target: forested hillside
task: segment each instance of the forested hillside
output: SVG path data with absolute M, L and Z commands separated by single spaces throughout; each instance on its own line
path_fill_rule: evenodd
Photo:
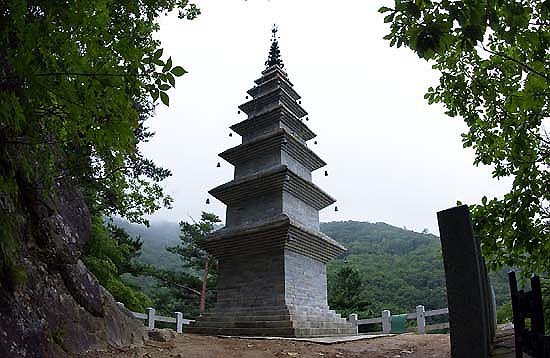
M 422 234 L 399 228 L 383 223 L 374 223 L 348 221 L 325 223 L 320 226 L 322 231 L 345 246 L 348 250 L 345 257 L 328 264 L 328 279 L 330 287 L 335 273 L 346 261 L 360 272 L 363 284 L 362 295 L 370 303 L 369 308 L 374 314 L 378 314 L 383 309 L 389 309 L 393 312 L 413 312 L 417 304 L 423 304 L 428 309 L 432 309 L 446 307 L 445 279 L 438 238 L 430 234 Z
M 362 284 L 360 298 L 367 302 L 368 309 L 358 312 L 361 316 L 379 315 L 384 308 L 396 313 L 413 312 L 417 304 L 424 304 L 428 310 L 446 307 L 445 279 L 438 236 L 426 233 L 419 233 L 382 223 L 375 223 L 346 221 L 325 223 L 321 224 L 322 231 L 345 246 L 348 250 L 344 256 L 328 264 L 328 277 L 329 291 L 333 289 L 336 272 L 347 263 L 359 271 Z M 178 244 L 179 224 L 167 222 L 153 222 L 150 228 L 123 223 L 119 223 L 132 234 L 141 236 L 144 242 L 140 259 L 146 263 L 169 269 L 179 268 L 180 262 L 177 256 L 166 251 L 165 247 Z M 497 301 L 499 305 L 507 301 L 508 294 L 505 275 L 501 273 L 491 275 L 497 296 Z M 165 297 L 159 297 L 159 293 L 164 291 L 154 287 L 151 280 L 146 280 L 145 289 L 149 296 L 160 304 L 170 301 Z M 184 312 L 194 312 L 193 307 L 183 308 Z M 195 305 L 199 303 L 185 301 L 185 305 Z M 140 281 L 131 280 L 135 283 Z

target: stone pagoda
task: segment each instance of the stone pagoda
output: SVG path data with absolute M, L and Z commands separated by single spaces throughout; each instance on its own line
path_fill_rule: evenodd
M 242 136 L 242 144 L 222 152 L 219 156 L 235 166 L 234 180 L 213 189 L 209 193 L 227 205 L 226 226 L 210 235 L 202 247 L 218 260 L 219 270 L 216 308 L 199 318 L 189 330 L 196 333 L 232 335 L 300 337 L 356 334 L 356 329 L 327 306 L 326 263 L 344 252 L 345 248 L 319 231 L 319 211 L 336 201 L 312 182 L 311 172 L 326 165 L 305 143 L 316 136 L 302 121 L 307 114 L 300 104 L 300 97 L 289 80 L 280 56 L 275 26 L 269 56 L 261 78 L 255 80 L 255 86 L 247 92 L 252 99 L 238 107 L 249 116 L 246 120 L 231 126 L 232 130 Z

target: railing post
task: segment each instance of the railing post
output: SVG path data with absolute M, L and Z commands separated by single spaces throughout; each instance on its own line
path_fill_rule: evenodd
M 350 322 L 355 329 L 355 332 L 357 335 L 358 331 L 358 315 L 354 313 L 348 316 L 348 322 Z
M 391 312 L 388 310 L 383 310 L 381 320 L 382 318 L 382 329 L 383 333 L 387 334 L 391 333 Z
M 178 333 L 182 333 L 183 331 L 183 313 L 181 312 L 175 312 L 176 320 L 176 332 Z
M 422 305 L 417 305 L 416 308 L 417 329 L 417 333 L 420 334 L 424 334 L 426 330 L 425 308 L 423 305 Z
M 154 329 L 155 327 L 155 309 L 150 307 L 149 307 L 147 308 L 146 309 L 147 320 L 148 328 L 150 329 Z

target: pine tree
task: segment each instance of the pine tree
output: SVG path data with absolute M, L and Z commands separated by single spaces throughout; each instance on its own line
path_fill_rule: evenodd
M 334 280 L 329 288 L 329 296 L 328 298 L 330 307 L 334 309 L 344 316 L 347 316 L 352 313 L 357 313 L 361 315 L 370 315 L 369 302 L 362 297 L 361 293 L 363 285 L 359 271 L 347 263 L 336 273 L 336 279 Z

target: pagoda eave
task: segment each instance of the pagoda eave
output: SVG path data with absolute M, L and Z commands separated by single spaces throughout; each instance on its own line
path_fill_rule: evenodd
M 326 193 L 316 185 L 302 178 L 293 172 L 285 165 L 280 165 L 243 178 L 237 179 L 217 187 L 209 191 L 210 194 L 227 205 L 234 205 L 255 197 L 268 193 L 276 191 L 286 191 L 315 209 L 320 210 L 334 203 L 336 200 Z
M 296 117 L 301 118 L 308 114 L 306 110 L 300 105 L 282 88 L 278 87 L 271 91 L 263 94 L 237 107 L 249 115 L 254 117 L 259 109 L 268 107 L 274 105 L 284 104 L 288 107 L 289 111 L 293 113 Z
M 292 86 L 286 78 L 280 77 L 275 77 L 265 81 L 247 91 L 248 94 L 255 98 L 264 94 L 275 90 L 279 88 L 283 89 L 292 99 L 296 101 L 302 97 L 290 86 Z
M 263 154 L 277 150 L 283 151 L 305 166 L 308 170 L 313 171 L 319 169 L 327 164 L 311 150 L 297 139 L 290 133 L 284 129 L 280 129 L 273 132 L 260 136 L 256 139 L 229 149 L 219 154 L 219 156 L 231 164 L 236 165 L 251 160 Z
M 255 116 L 247 119 L 229 127 L 239 135 L 244 135 L 250 132 L 254 132 L 271 124 L 279 121 L 285 125 L 294 133 L 305 141 L 315 138 L 316 134 L 311 130 L 283 104 Z
M 346 251 L 345 247 L 320 232 L 311 230 L 303 226 L 297 221 L 286 215 L 282 215 L 270 221 L 251 227 L 240 227 L 229 229 L 221 229 L 213 233 L 206 241 L 199 245 L 217 258 L 239 256 L 245 252 L 249 254 L 259 254 L 280 249 L 287 249 L 315 259 L 325 263 L 337 257 Z
M 253 81 L 258 85 L 259 85 L 263 82 L 275 77 L 280 77 L 285 79 L 289 84 L 289 85 L 293 86 L 292 82 L 288 79 L 288 74 L 282 68 L 277 65 L 273 66 L 271 66 L 262 71 L 262 77 L 259 78 Z

